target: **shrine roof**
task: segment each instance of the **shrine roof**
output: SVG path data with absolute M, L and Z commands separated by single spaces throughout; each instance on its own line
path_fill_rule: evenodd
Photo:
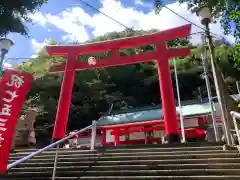
M 99 125 L 103 126 L 106 125 L 110 125 L 125 124 L 129 123 L 140 122 L 156 120 L 162 120 L 163 118 L 163 114 L 162 110 L 160 106 L 151 106 L 153 107 L 148 107 L 144 109 L 138 110 L 132 109 L 132 111 L 128 109 L 128 112 L 121 112 L 108 115 L 105 115 L 99 118 Z M 209 104 L 209 103 L 198 103 L 194 104 L 182 105 L 182 113 L 184 117 L 199 116 L 209 114 L 211 113 L 211 108 Z M 176 107 L 177 113 L 178 115 L 179 113 L 179 107 Z

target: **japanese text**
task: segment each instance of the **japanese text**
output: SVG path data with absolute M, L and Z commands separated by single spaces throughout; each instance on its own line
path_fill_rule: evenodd
M 18 76 L 13 74 L 11 77 L 11 81 L 7 83 L 7 85 L 12 87 L 13 86 L 17 87 L 15 88 L 21 88 L 19 87 L 23 86 L 24 82 L 24 77 L 22 76 Z

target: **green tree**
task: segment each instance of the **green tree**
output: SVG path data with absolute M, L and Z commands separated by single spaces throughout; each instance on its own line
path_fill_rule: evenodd
M 196 12 L 198 8 L 205 6 L 206 6 L 210 7 L 212 11 L 212 15 L 214 20 L 220 20 L 222 27 L 223 27 L 226 34 L 233 33 L 236 38 L 237 41 L 240 41 L 240 11 L 239 0 L 228 1 L 224 0 L 176 0 L 181 3 L 185 3 L 185 1 L 188 5 L 188 9 L 189 9 L 194 13 Z M 161 0 L 157 0 L 155 1 L 156 7 L 156 13 L 158 13 L 161 11 L 163 2 Z M 235 28 L 232 33 L 231 23 L 235 23 Z M 145 0 L 148 1 L 150 0 Z
M 47 0 L 1 0 L 0 3 L 0 37 L 5 35 L 9 33 L 10 32 L 19 33 L 25 35 L 27 35 L 27 29 L 24 24 L 24 21 L 30 21 L 29 17 L 29 13 L 32 13 L 39 8 L 42 4 L 47 2 Z
M 112 104 L 114 104 L 113 111 L 129 108 L 134 108 L 156 104 L 161 104 L 161 99 L 159 89 L 159 84 L 156 65 L 154 61 L 153 62 L 130 65 L 100 69 L 94 69 L 76 72 L 72 98 L 72 105 L 70 108 L 68 127 L 69 130 L 82 128 L 91 123 L 92 120 L 97 119 L 104 113 L 108 111 Z M 32 59 L 20 65 L 19 69 L 23 71 L 29 72 L 34 74 L 34 80 L 26 104 L 28 106 L 34 106 L 38 108 L 37 125 L 39 131 L 46 133 L 46 127 L 50 127 L 48 131 L 50 134 L 55 118 L 63 73 L 57 73 L 53 74 L 48 72 L 49 67 L 54 64 L 61 63 L 65 61 L 64 57 L 49 57 L 44 48 L 39 54 L 37 59 Z M 177 39 L 167 43 L 169 47 L 191 46 L 191 56 L 177 60 L 178 73 L 180 85 L 181 100 L 190 100 L 198 98 L 200 88 L 203 97 L 207 97 L 205 82 L 200 76 L 203 72 L 201 61 L 201 46 L 192 46 L 187 39 Z M 232 59 L 232 47 L 228 45 L 224 45 L 216 44 L 216 57 L 223 63 L 219 63 L 225 77 L 231 76 L 238 80 L 239 76 L 239 71 Z M 146 31 L 140 31 L 132 32 L 126 31 L 109 33 L 104 36 L 94 38 L 92 42 L 103 40 L 117 39 L 118 38 L 139 35 L 146 33 L 154 32 L 156 30 Z M 147 45 L 138 47 L 131 49 L 124 49 L 120 51 L 121 56 L 132 55 L 143 52 L 154 51 L 155 49 L 154 45 Z M 110 55 L 109 51 L 101 53 L 81 55 L 78 60 L 84 61 L 93 56 L 99 60 Z M 170 65 L 171 67 L 175 97 L 176 91 L 173 70 L 173 65 L 171 61 Z M 49 40 L 49 44 L 60 44 L 53 40 Z

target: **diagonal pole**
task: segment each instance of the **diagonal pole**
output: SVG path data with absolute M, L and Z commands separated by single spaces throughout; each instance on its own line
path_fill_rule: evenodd
M 185 135 L 184 124 L 184 118 L 182 112 L 181 100 L 180 95 L 179 85 L 178 78 L 177 69 L 176 60 L 175 58 L 173 59 L 174 63 L 174 68 L 175 78 L 177 91 L 178 105 L 179 109 L 180 121 L 181 129 L 182 139 L 185 144 L 186 141 Z

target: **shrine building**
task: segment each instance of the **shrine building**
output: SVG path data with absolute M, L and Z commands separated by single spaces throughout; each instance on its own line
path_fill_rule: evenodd
M 158 106 L 151 106 L 139 108 L 135 108 L 115 111 L 109 114 L 106 114 L 99 118 L 98 123 L 96 141 L 97 146 L 111 146 L 139 144 L 149 144 L 156 143 L 160 144 L 163 143 L 162 140 L 165 135 L 165 128 L 163 118 L 163 113 L 160 105 Z M 213 129 L 213 125 L 211 113 L 211 108 L 207 98 L 205 98 L 201 104 L 198 100 L 194 100 L 181 102 L 182 106 L 182 111 L 183 119 L 184 123 L 185 135 L 187 141 L 214 141 L 215 137 Z M 217 97 L 213 97 L 214 113 L 217 129 L 218 127 L 218 133 L 223 134 L 222 129 L 221 113 L 219 104 L 216 98 Z M 91 129 L 87 129 L 89 130 L 79 134 L 77 144 L 81 146 L 86 146 L 90 144 L 91 138 Z M 179 123 L 179 130 L 181 133 L 180 122 L 179 107 L 176 107 L 177 114 L 177 118 Z M 240 102 L 240 95 L 231 95 L 234 101 Z
M 163 118 L 163 113 L 160 106 L 152 106 L 139 109 L 129 109 L 111 113 L 112 114 L 102 116 L 98 121 L 101 132 L 102 144 L 104 146 L 110 146 L 114 145 L 116 146 L 124 144 L 143 144 L 162 143 L 162 139 L 165 135 L 165 130 Z M 190 104 L 185 102 L 182 106 L 182 113 L 184 121 L 185 135 L 187 141 L 195 141 L 197 140 L 204 141 L 206 137 L 206 133 L 205 130 L 208 123 L 209 125 L 209 119 L 211 119 L 211 108 L 209 104 L 210 103 Z M 180 108 L 176 107 L 179 124 L 179 130 L 181 131 L 179 118 L 179 109 Z

